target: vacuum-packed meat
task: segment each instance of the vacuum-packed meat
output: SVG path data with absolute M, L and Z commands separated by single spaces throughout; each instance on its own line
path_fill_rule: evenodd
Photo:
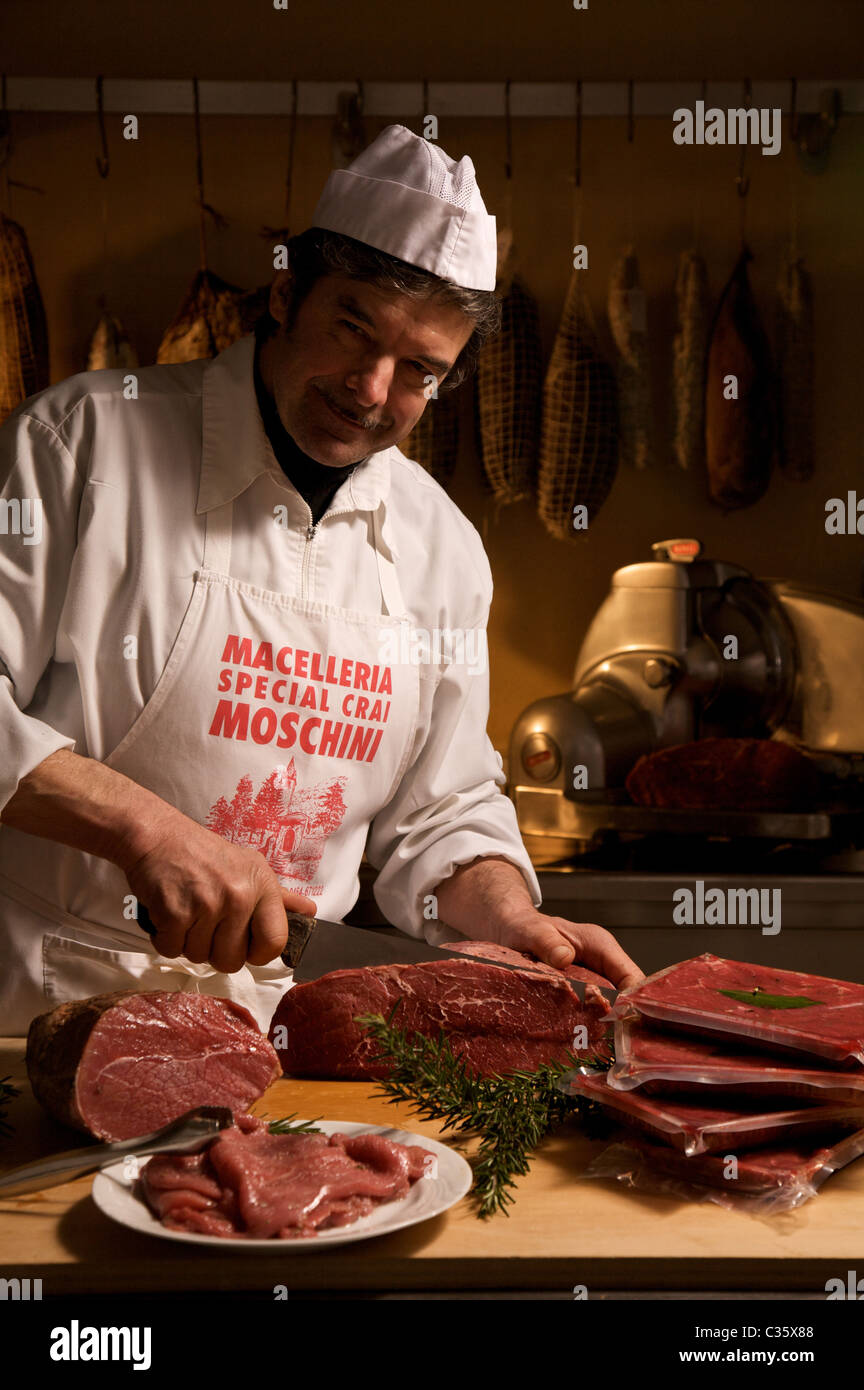
M 281 1072 L 275 1052 L 248 1010 L 230 1000 L 185 992 L 155 991 L 139 993 L 119 991 L 62 1004 L 34 1019 L 29 1029 L 26 1058 L 28 1074 L 36 1098 L 58 1120 L 105 1140 L 122 1140 L 153 1132 L 190 1109 L 202 1105 L 225 1105 L 244 1112 Z
M 617 1021 L 614 1036 L 615 1062 L 606 1075 L 611 1087 L 624 1091 L 638 1088 L 640 1093 L 699 1096 L 704 1099 L 720 1096 L 756 1099 L 781 1098 L 816 1105 L 841 1103 L 864 1106 L 864 1071 L 856 1073 L 770 1058 L 763 1053 L 734 1050 L 735 1039 L 726 1043 L 713 1039 L 663 1032 L 636 1019 Z
M 775 1209 L 796 1206 L 813 1195 L 829 1176 L 864 1154 L 864 1128 L 848 1134 L 827 1134 L 809 1142 L 803 1139 L 794 1143 L 742 1153 L 733 1166 L 725 1154 L 704 1154 L 688 1157 L 647 1139 L 633 1137 L 624 1145 L 615 1145 L 616 1152 L 607 1151 L 591 1164 L 590 1176 L 614 1176 L 636 1178 L 631 1184 L 661 1190 L 670 1178 L 695 1186 L 721 1189 L 734 1202 L 735 1197 L 773 1197 Z M 629 1152 L 629 1165 L 624 1150 Z
M 732 961 L 707 953 L 658 971 L 619 995 L 612 1011 L 611 1022 L 637 1014 L 662 1024 L 757 1047 L 825 1060 L 843 1069 L 864 1065 L 864 985 L 762 965 Z
M 576 1073 L 569 1077 L 569 1094 L 582 1095 L 598 1104 L 615 1120 L 648 1132 L 652 1137 L 688 1156 L 719 1151 L 724 1153 L 790 1142 L 808 1134 L 823 1132 L 833 1127 L 860 1128 L 864 1123 L 864 1106 L 853 1107 L 840 1105 L 766 1109 L 762 1107 L 742 1108 L 681 1099 L 646 1095 L 640 1092 L 614 1090 L 602 1076 L 580 1075 Z

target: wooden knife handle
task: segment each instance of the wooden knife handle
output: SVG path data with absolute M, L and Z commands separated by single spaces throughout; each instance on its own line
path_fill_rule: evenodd
M 293 969 L 298 964 L 316 923 L 316 918 L 296 912 L 286 911 L 289 935 L 287 944 L 281 956 L 284 963 Z M 136 907 L 136 917 L 138 925 L 151 936 L 155 936 L 157 929 L 150 916 L 146 907 L 139 901 Z

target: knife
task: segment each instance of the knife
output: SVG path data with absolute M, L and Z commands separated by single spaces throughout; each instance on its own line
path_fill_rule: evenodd
M 494 960 L 462 950 L 457 952 L 437 947 L 400 933 L 398 938 L 372 928 L 359 927 L 288 911 L 289 940 L 282 954 L 282 961 L 292 969 L 295 983 L 311 982 L 335 970 L 394 964 L 409 964 L 439 961 L 471 960 L 524 974 L 528 972 L 548 979 L 547 973 L 526 961 L 525 966 Z M 586 982 L 562 974 L 561 976 L 584 1005 Z M 156 929 L 143 905 L 139 903 L 137 910 L 138 923 L 152 936 Z M 617 996 L 617 990 L 611 987 L 596 986 L 611 1003 Z
M 470 960 L 521 973 L 529 973 L 548 979 L 547 972 L 526 961 L 525 965 L 496 960 L 465 950 L 454 951 L 444 947 L 437 947 L 402 934 L 398 938 L 369 929 L 288 912 L 289 932 L 294 934 L 281 958 L 292 967 L 296 984 L 310 982 L 336 969 L 381 965 Z M 584 1005 L 586 982 L 563 974 L 559 977 L 565 981 Z M 618 993 L 613 987 L 596 986 L 613 1003 Z

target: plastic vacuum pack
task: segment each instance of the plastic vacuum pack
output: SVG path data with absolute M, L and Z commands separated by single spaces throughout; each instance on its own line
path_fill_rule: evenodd
M 664 1026 L 728 1040 L 736 1038 L 745 1045 L 825 1060 L 842 1069 L 864 1066 L 864 985 L 754 964 L 731 961 L 707 953 L 660 970 L 619 995 L 607 1019 L 611 1022 L 641 1016 Z
M 703 1154 L 691 1158 L 639 1136 L 607 1147 L 586 1169 L 586 1178 L 615 1178 L 629 1187 L 651 1194 L 711 1203 L 757 1216 L 770 1216 L 795 1209 L 813 1197 L 832 1174 L 864 1154 L 864 1128 L 842 1137 L 826 1135 L 821 1142 L 758 1150 L 740 1155 Z
M 612 1088 L 624 1091 L 638 1088 L 640 1093 L 691 1096 L 706 1099 L 738 1097 L 758 1101 L 783 1098 L 813 1105 L 837 1104 L 864 1105 L 864 1068 L 858 1073 L 776 1058 L 754 1051 L 734 1050 L 735 1038 L 725 1041 L 660 1031 L 642 1019 L 621 1019 L 615 1024 L 614 1041 L 616 1060 L 605 1077 Z
M 600 1105 L 609 1117 L 646 1132 L 653 1138 L 687 1156 L 719 1152 L 723 1153 L 791 1142 L 809 1134 L 821 1134 L 834 1129 L 853 1129 L 864 1126 L 864 1106 L 850 1107 L 846 1105 L 766 1108 L 760 1106 L 734 1109 L 680 1099 L 645 1095 L 640 1092 L 614 1090 L 602 1075 L 582 1067 L 567 1075 L 568 1094 L 579 1094 Z

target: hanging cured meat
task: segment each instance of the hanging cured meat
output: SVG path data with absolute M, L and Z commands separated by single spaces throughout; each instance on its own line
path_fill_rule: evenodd
M 682 252 L 678 264 L 675 289 L 677 324 L 673 347 L 673 450 L 677 465 L 683 469 L 697 469 L 704 460 L 705 434 L 704 416 L 705 400 L 704 379 L 710 319 L 707 270 L 703 258 L 694 250 Z
M 814 467 L 812 429 L 813 397 L 813 309 L 811 279 L 801 259 L 789 254 L 782 261 L 777 289 L 776 336 L 779 397 L 779 462 L 784 475 L 795 481 L 805 481 L 812 476 Z
M 236 341 L 244 332 L 240 306 L 242 291 L 207 270 L 198 270 L 174 319 L 162 338 L 157 355 L 157 362 L 161 364 L 186 362 L 215 356 Z
M 48 334 L 44 309 L 25 232 L 17 222 L 0 214 L 0 422 L 25 398 L 49 386 Z
M 646 468 L 650 461 L 651 409 L 646 305 L 639 274 L 638 260 L 631 247 L 616 261 L 610 280 L 607 309 L 612 336 L 618 349 L 617 376 L 621 457 L 624 463 L 638 469 Z
M 442 393 L 439 397 L 430 399 L 419 421 L 412 431 L 399 445 L 400 451 L 407 457 L 417 462 L 437 481 L 445 487 L 454 472 L 458 456 L 459 432 L 459 387 L 454 391 Z
M 91 340 L 87 363 L 87 370 L 96 370 L 114 368 L 130 368 L 138 365 L 138 356 L 128 337 L 125 329 L 118 318 L 106 310 L 101 315 Z
M 747 262 L 753 257 L 745 245 L 732 275 L 723 292 L 711 331 L 708 358 L 705 413 L 706 425 L 706 461 L 711 499 L 726 510 L 749 506 L 766 492 L 772 467 L 776 409 L 773 376 L 768 346 L 748 280 Z
M 537 304 L 518 275 L 514 275 L 503 296 L 501 330 L 483 349 L 478 362 L 475 401 L 478 441 L 485 477 L 496 499 L 503 503 L 515 502 L 531 496 L 536 478 L 542 384 L 542 348 Z
M 618 467 L 617 397 L 614 372 L 600 354 L 591 312 L 577 272 L 573 271 L 563 314 L 544 381 L 538 491 L 540 516 L 548 531 L 558 539 L 571 540 L 583 534 L 583 530 L 574 526 L 575 507 L 585 506 L 589 525 L 610 493 Z

